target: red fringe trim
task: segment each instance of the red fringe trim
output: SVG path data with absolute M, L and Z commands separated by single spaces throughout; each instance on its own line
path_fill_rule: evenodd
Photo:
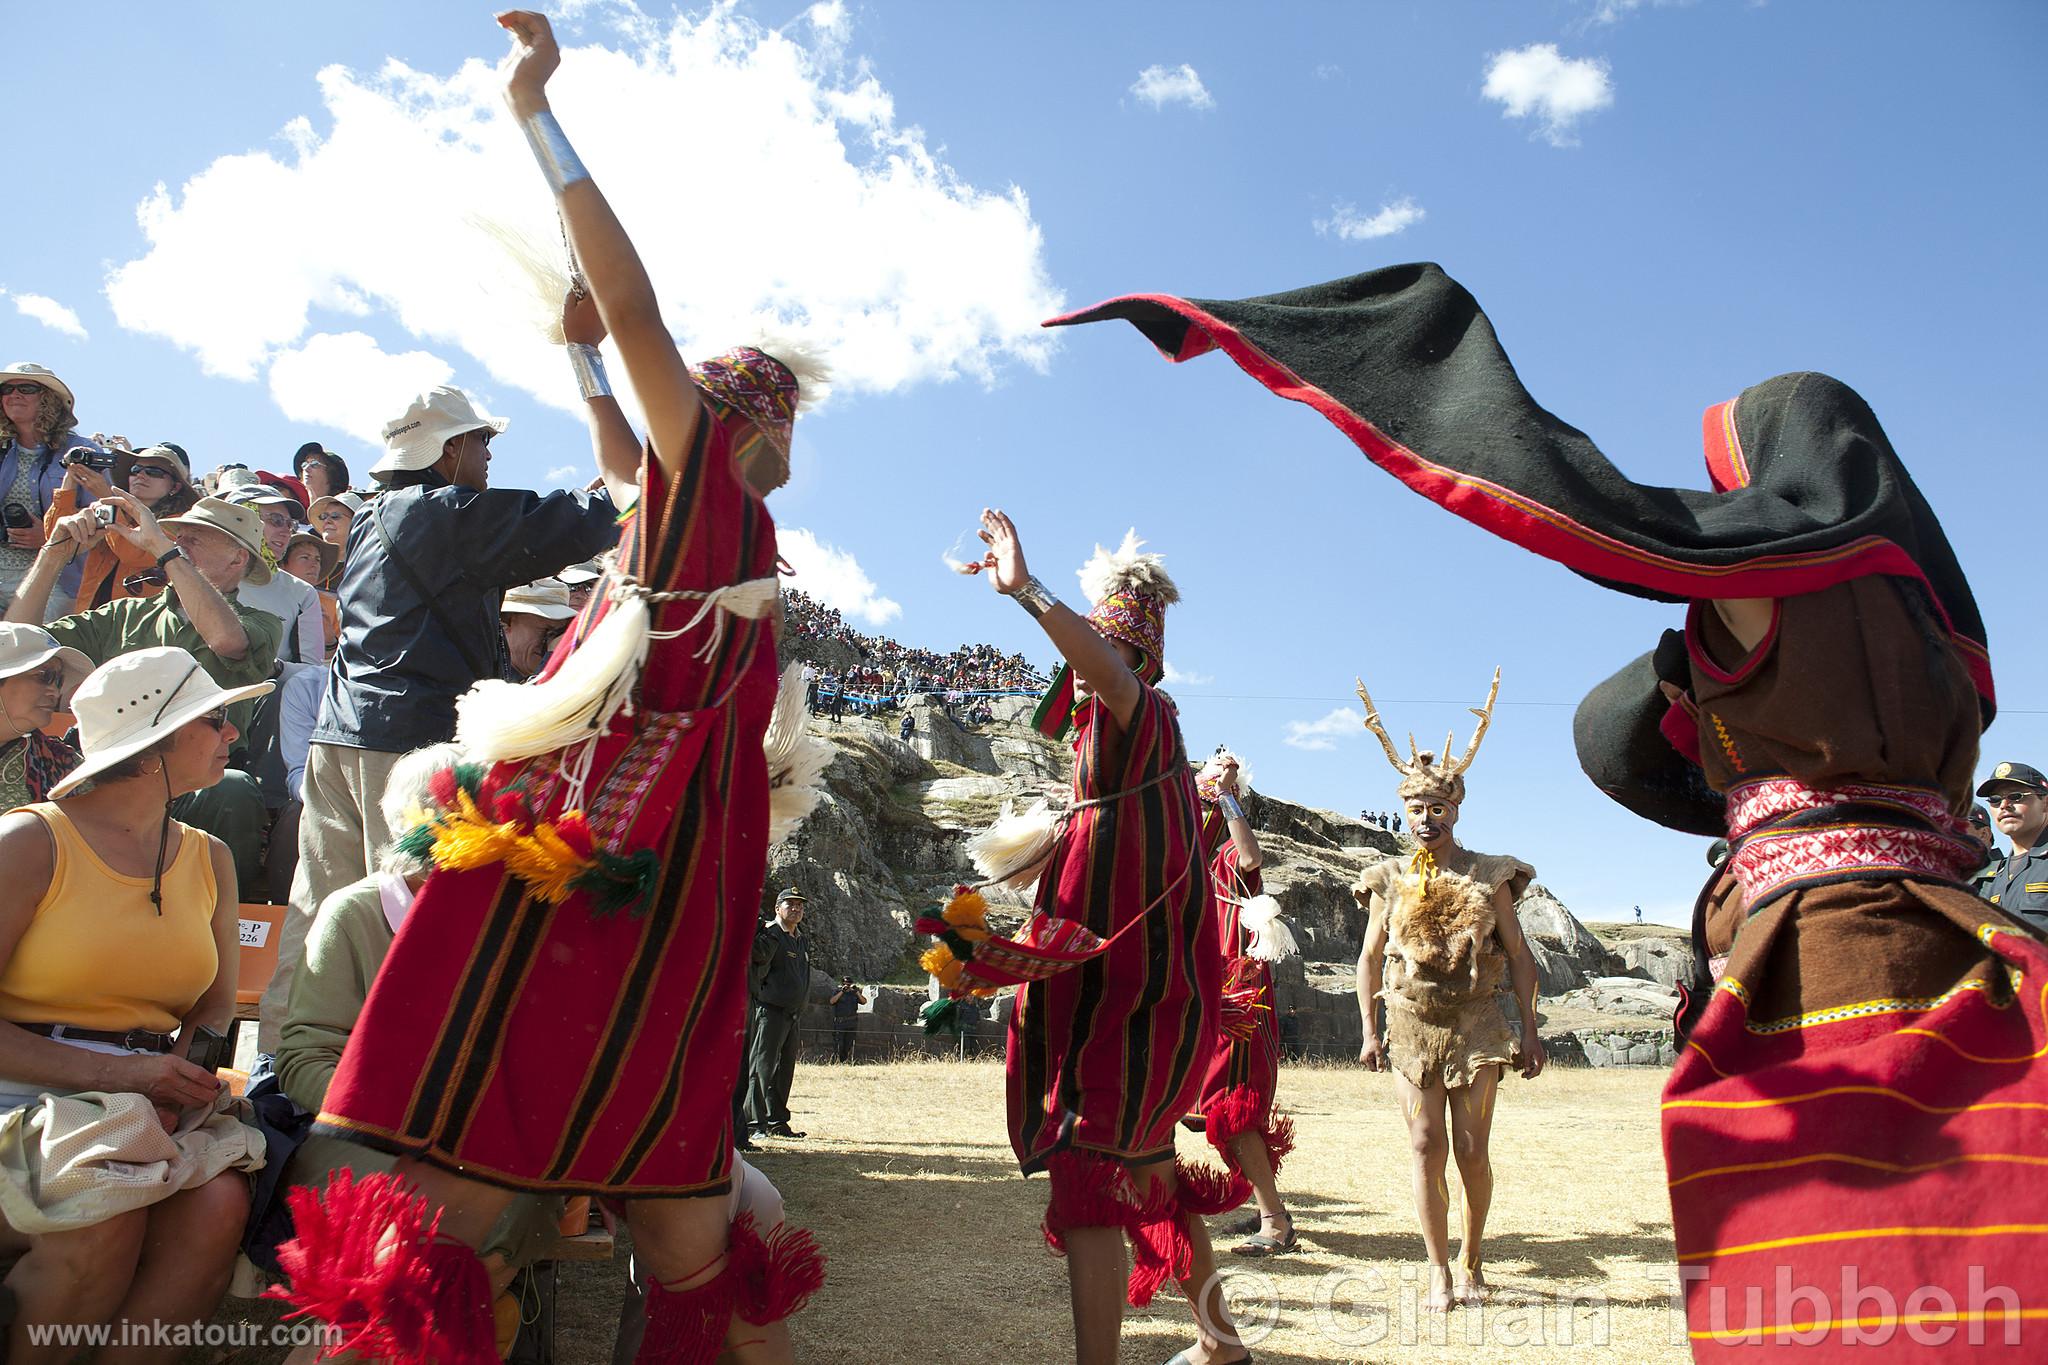
M 1195 1216 L 1209 1216 L 1229 1211 L 1242 1205 L 1253 1194 L 1249 1182 L 1242 1174 L 1233 1170 L 1217 1171 L 1207 1167 L 1175 1160 L 1175 1174 L 1178 1187 L 1177 1207 L 1183 1213 Z
M 1184 1281 L 1192 1272 L 1193 1248 L 1181 1202 L 1187 1190 L 1171 1190 L 1162 1180 L 1132 1213 L 1125 1229 L 1132 1247 L 1132 1266 L 1127 1284 L 1127 1301 L 1134 1307 L 1146 1307 L 1167 1280 Z M 1181 1165 L 1176 1160 L 1175 1175 L 1180 1175 Z
M 380 1172 L 358 1182 L 346 1168 L 335 1175 L 323 1194 L 299 1186 L 287 1193 L 297 1235 L 279 1247 L 277 1257 L 290 1283 L 267 1290 L 265 1295 L 294 1305 L 285 1318 L 316 1317 L 336 1330 L 339 1339 L 323 1350 L 322 1359 L 346 1352 L 370 1360 L 435 1362 L 439 1365 L 493 1365 L 497 1360 L 491 1290 L 483 1264 L 472 1249 L 458 1242 L 437 1239 L 440 1213 L 427 1217 L 428 1202 L 396 1175 Z
M 731 1224 L 728 1244 L 729 1270 L 734 1280 L 735 1314 L 745 1322 L 759 1326 L 781 1321 L 799 1311 L 825 1282 L 824 1258 L 809 1231 L 780 1225 L 765 1239 L 760 1235 L 751 1213 L 744 1213 Z
M 1167 1280 L 1184 1281 L 1192 1272 L 1193 1249 L 1188 1220 L 1237 1207 L 1250 1197 L 1250 1186 L 1242 1175 L 1175 1161 L 1173 1189 L 1161 1181 L 1149 1196 L 1141 1196 L 1123 1163 L 1094 1153 L 1069 1151 L 1053 1155 L 1047 1163 L 1053 1189 L 1042 1229 L 1048 1246 L 1055 1255 L 1065 1255 L 1065 1232 L 1078 1227 L 1115 1227 L 1130 1241 L 1133 1257 L 1126 1297 L 1132 1306 L 1146 1307 Z
M 1069 1150 L 1055 1153 L 1046 1160 L 1052 1190 L 1041 1232 L 1054 1255 L 1065 1256 L 1064 1232 L 1083 1227 L 1126 1227 L 1139 1200 L 1125 1167 L 1117 1161 L 1093 1153 Z
M 711 1365 L 721 1353 L 732 1322 L 736 1281 L 730 1256 L 725 1266 L 711 1278 L 689 1289 L 676 1290 L 650 1281 L 646 1303 L 646 1324 L 641 1346 L 635 1357 L 635 1365 Z
M 1295 1133 L 1292 1119 L 1274 1112 L 1269 1102 L 1249 1086 L 1236 1086 L 1204 1105 L 1205 1135 L 1229 1168 L 1236 1171 L 1238 1162 L 1230 1147 L 1237 1138 L 1251 1132 L 1259 1132 L 1266 1149 L 1268 1158 L 1276 1177 L 1285 1158 L 1295 1147 Z

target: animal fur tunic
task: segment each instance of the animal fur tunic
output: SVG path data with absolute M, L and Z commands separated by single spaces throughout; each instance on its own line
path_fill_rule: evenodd
M 1498 1000 L 1506 980 L 1507 958 L 1496 932 L 1492 893 L 1504 884 L 1516 898 L 1535 876 L 1532 867 L 1512 857 L 1472 853 L 1454 845 L 1424 878 L 1407 859 L 1389 859 L 1368 868 L 1352 891 L 1368 915 L 1383 906 L 1388 916 L 1388 934 L 1381 999 L 1387 1003 L 1387 1052 L 1391 1066 L 1419 1089 L 1439 1078 L 1448 1089 L 1469 1085 L 1483 1066 L 1518 1063 L 1519 1045 Z

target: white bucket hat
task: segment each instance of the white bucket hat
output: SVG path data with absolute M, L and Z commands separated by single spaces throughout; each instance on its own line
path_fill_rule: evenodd
M 225 534 L 249 551 L 251 557 L 243 581 L 258 586 L 268 583 L 274 574 L 271 565 L 265 556 L 261 519 L 253 507 L 215 497 L 203 497 L 185 513 L 158 521 L 160 526 L 172 531 L 181 526 L 205 527 Z
M 92 672 L 76 690 L 69 706 L 76 718 L 83 761 L 50 789 L 50 799 L 62 798 L 99 772 L 137 754 L 191 722 L 220 707 L 268 693 L 274 686 L 270 681 L 235 689 L 221 689 L 189 652 L 178 647 L 155 647 L 120 655 Z
M 559 571 L 555 578 L 571 588 L 595 582 L 603 577 L 603 570 L 598 561 L 594 559 L 566 567 Z
M 27 673 L 55 658 L 63 664 L 65 675 L 60 688 L 59 705 L 64 706 L 92 669 L 90 659 L 77 649 L 62 645 L 39 625 L 0 623 L 0 680 Z
M 71 389 L 48 368 L 31 362 L 12 362 L 0 370 L 0 383 L 29 381 L 36 383 L 60 393 L 67 405 L 76 408 L 75 398 Z
M 351 490 L 344 490 L 336 494 L 327 495 L 314 500 L 306 509 L 309 519 L 317 520 L 321 508 L 329 504 L 337 504 L 343 507 L 353 516 L 361 513 L 367 504 L 363 498 Z
M 577 608 L 570 602 L 567 585 L 555 578 L 547 578 L 507 590 L 503 597 L 501 613 L 529 614 L 551 620 L 565 620 L 577 615 Z
M 397 473 L 426 470 L 440 459 L 444 442 L 471 431 L 487 428 L 501 434 L 509 425 L 505 419 L 492 417 L 475 407 L 463 390 L 443 385 L 420 394 L 400 417 L 384 425 L 385 454 L 370 469 L 371 475 L 384 480 Z

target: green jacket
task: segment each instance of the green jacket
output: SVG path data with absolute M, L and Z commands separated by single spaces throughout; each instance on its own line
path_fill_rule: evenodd
M 150 597 L 126 597 L 49 623 L 45 628 L 60 644 L 78 648 L 96 667 L 124 654 L 150 647 L 173 646 L 188 650 L 220 687 L 235 688 L 268 681 L 274 672 L 284 624 L 275 616 L 230 598 L 248 638 L 249 651 L 239 660 L 223 660 L 207 646 L 200 632 L 176 605 L 174 588 Z M 257 703 L 252 699 L 229 706 L 229 721 L 246 736 Z

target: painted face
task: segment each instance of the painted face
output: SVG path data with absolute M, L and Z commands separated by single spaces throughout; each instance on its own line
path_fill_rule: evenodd
M 1455 825 L 1459 817 L 1459 806 L 1441 799 L 1426 799 L 1418 797 L 1407 799 L 1404 803 L 1405 816 L 1411 833 L 1422 846 L 1434 852 L 1450 845 Z

